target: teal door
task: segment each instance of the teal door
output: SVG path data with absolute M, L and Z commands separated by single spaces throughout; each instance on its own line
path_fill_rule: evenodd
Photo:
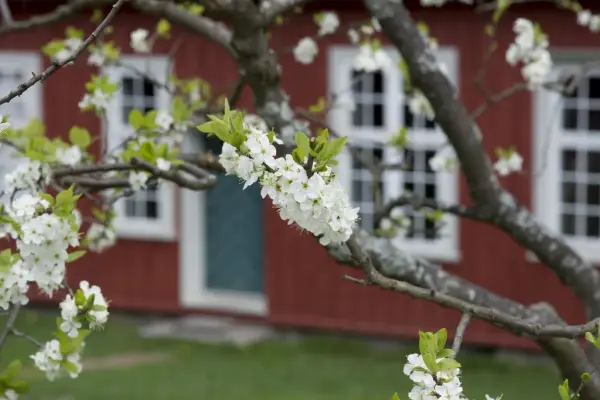
M 264 285 L 263 264 L 264 260 L 263 231 L 263 203 L 258 182 L 245 190 L 238 177 L 219 174 L 217 185 L 205 192 L 206 250 L 206 269 L 205 284 L 207 289 L 232 291 L 252 293 L 262 293 Z M 212 138 L 207 140 L 207 147 L 217 154 L 220 150 L 220 143 L 214 143 Z

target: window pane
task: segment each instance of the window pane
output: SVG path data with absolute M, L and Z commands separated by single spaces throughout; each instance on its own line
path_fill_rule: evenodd
M 136 202 L 134 199 L 128 198 L 126 201 L 125 213 L 127 217 L 136 217 Z
M 155 201 L 147 201 L 146 204 L 146 212 L 145 217 L 148 218 L 153 219 L 157 219 L 158 217 L 158 203 Z
M 592 205 L 600 205 L 600 185 L 594 184 L 590 184 L 588 185 L 587 186 L 587 204 Z
M 600 77 L 590 77 L 589 80 L 589 97 L 595 99 L 600 99 Z
M 588 113 L 588 129 L 591 130 L 600 130 L 600 111 L 598 110 L 589 110 Z
M 127 96 L 132 96 L 134 93 L 134 87 L 133 78 L 132 78 L 127 77 L 122 79 L 122 86 L 123 94 Z
M 571 214 L 562 214 L 561 229 L 564 235 L 574 235 L 575 233 L 575 216 Z
M 563 127 L 568 130 L 573 130 L 577 129 L 577 109 L 565 108 L 563 111 Z
M 373 93 L 384 93 L 384 80 L 383 73 L 380 71 L 376 71 L 378 72 L 373 73 Z
M 155 94 L 155 89 L 154 85 L 150 80 L 146 79 L 144 79 L 143 82 L 143 92 L 144 96 L 154 96 Z
M 574 171 L 576 170 L 577 160 L 577 152 L 573 150 L 566 150 L 561 154 L 563 154 L 562 161 L 562 169 L 565 171 Z
M 407 104 L 404 104 L 404 123 L 407 128 L 411 128 L 414 127 L 414 117 L 409 108 Z
M 576 203 L 576 189 L 577 185 L 575 183 L 567 182 L 563 182 L 562 193 L 563 191 L 563 197 L 562 201 L 568 204 L 572 204 Z
M 374 104 L 373 107 L 373 126 L 377 127 L 381 127 L 384 126 L 384 109 L 382 104 Z
M 588 168 L 588 172 L 595 173 L 599 173 L 600 171 L 600 152 L 595 151 L 591 151 L 587 153 Z
M 588 216 L 587 219 L 586 228 L 586 232 L 587 236 L 592 237 L 599 237 L 600 235 L 600 218 L 596 216 Z

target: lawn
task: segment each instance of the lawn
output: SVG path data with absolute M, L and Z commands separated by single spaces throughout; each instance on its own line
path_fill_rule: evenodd
M 314 338 L 295 341 L 277 341 L 243 348 L 221 345 L 207 345 L 171 340 L 142 339 L 137 336 L 136 326 L 124 318 L 113 317 L 105 331 L 94 333 L 87 342 L 84 358 L 93 360 L 101 357 L 137 353 L 170 355 L 169 359 L 153 364 L 88 369 L 77 379 L 63 378 L 51 383 L 31 368 L 27 356 L 35 351 L 34 345 L 22 339 L 10 337 L 2 351 L 2 365 L 19 356 L 27 367 L 25 373 L 32 386 L 30 394 L 22 398 L 40 400 L 164 400 L 168 399 L 247 400 L 389 400 L 394 392 L 398 392 L 402 400 L 406 400 L 411 383 L 401 372 L 407 350 L 376 349 L 356 340 L 333 338 Z M 484 393 L 498 395 L 504 392 L 504 400 L 545 400 L 558 399 L 556 374 L 550 366 L 535 365 L 515 366 L 483 356 L 466 356 L 459 359 L 463 364 L 463 381 L 471 399 L 484 400 Z M 25 310 L 15 326 L 41 340 L 46 339 L 53 325 L 53 316 Z

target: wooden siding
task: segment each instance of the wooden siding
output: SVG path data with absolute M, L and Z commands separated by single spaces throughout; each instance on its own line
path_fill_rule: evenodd
M 415 338 L 418 330 L 430 330 L 446 327 L 452 330 L 461 318 L 457 312 L 405 296 L 359 285 L 343 280 L 343 274 L 358 274 L 355 270 L 336 264 L 310 236 L 299 232 L 280 220 L 270 203 L 265 202 L 266 287 L 269 305 L 269 322 L 283 325 Z M 578 301 L 546 267 L 526 261 L 524 251 L 503 233 L 488 226 L 470 221 L 462 221 L 459 229 L 462 254 L 461 263 L 445 265 L 447 270 L 496 292 L 527 304 L 542 301 L 551 302 L 569 322 L 583 322 L 583 313 Z M 91 254 L 69 267 L 69 277 L 72 284 L 84 279 L 101 286 L 114 307 L 139 310 L 181 312 L 178 296 L 179 275 L 178 242 L 150 242 L 122 240 L 118 245 L 101 255 Z M 453 45 L 459 48 L 460 94 L 471 110 L 483 101 L 483 97 L 471 81 L 479 67 L 488 41 L 482 32 L 486 21 L 483 16 L 453 8 L 446 11 L 433 10 L 419 11 L 417 17 L 427 22 L 442 45 Z M 90 113 L 81 114 L 76 106 L 83 93 L 83 86 L 92 71 L 82 58 L 74 65 L 65 68 L 43 84 L 44 119 L 51 134 L 64 135 L 72 124 L 87 126 L 92 131 L 99 131 L 98 120 Z M 524 169 L 529 170 L 531 154 L 531 97 L 526 93 L 521 93 L 489 110 L 479 121 L 486 149 L 491 153 L 496 146 L 516 145 L 525 157 Z M 199 76 L 213 83 L 216 88 L 229 89 L 237 74 L 236 66 L 226 53 L 217 46 L 200 38 L 185 34 L 176 55 L 175 67 L 181 77 Z M 306 66 L 295 63 L 289 51 L 280 58 L 284 68 L 283 85 L 292 97 L 293 105 L 307 107 L 327 92 L 327 44 L 347 43 L 345 32 L 341 32 L 320 45 L 320 54 L 312 65 Z M 572 14 L 538 10 L 531 14 L 549 32 L 553 46 L 594 46 L 594 37 L 575 25 Z M 510 18 L 506 17 L 500 32 L 500 48 L 488 66 L 486 84 L 491 92 L 504 89 L 520 77 L 518 70 L 509 68 L 504 61 L 504 50 L 513 37 L 510 28 Z M 62 37 L 66 23 L 0 36 L 0 49 L 38 49 L 52 37 Z M 473 343 L 532 348 L 531 342 L 518 338 L 480 321 L 473 321 L 464 340 Z M 279 50 L 294 45 L 301 37 L 314 34 L 315 28 L 311 16 L 295 16 L 293 22 L 285 25 L 285 34 L 275 33 L 273 46 Z M 527 205 L 531 203 L 531 183 L 528 173 L 502 178 L 502 183 Z M 144 17 L 121 14 L 114 23 L 118 43 L 126 50 L 132 19 L 151 29 L 155 22 Z M 360 18 L 346 8 L 341 20 Z M 463 181 L 461 185 L 461 201 L 468 202 L 468 195 Z M 80 19 L 77 23 L 89 32 L 92 24 Z M 159 44 L 158 51 L 168 52 L 168 45 Z M 247 89 L 242 99 L 248 105 L 249 95 Z

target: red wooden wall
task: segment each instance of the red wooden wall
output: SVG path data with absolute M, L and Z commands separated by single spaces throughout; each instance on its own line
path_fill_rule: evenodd
M 343 274 L 356 272 L 335 263 L 312 238 L 288 227 L 266 202 L 266 285 L 269 302 L 269 321 L 276 324 L 398 336 L 414 337 L 418 330 L 433 330 L 441 327 L 454 328 L 461 316 L 456 312 L 402 295 L 356 285 L 342 279 Z M 121 240 L 118 245 L 101 255 L 91 254 L 76 262 L 68 271 L 72 283 L 85 279 L 101 286 L 114 307 L 140 310 L 182 312 L 178 298 L 179 266 L 177 242 L 149 242 Z M 469 221 L 461 221 L 460 240 L 463 258 L 459 264 L 444 265 L 448 270 L 496 292 L 527 304 L 539 301 L 550 301 L 569 322 L 582 322 L 583 314 L 576 298 L 543 266 L 526 261 L 525 252 L 502 233 L 490 227 Z M 486 17 L 456 8 L 417 11 L 417 17 L 427 22 L 442 45 L 453 45 L 459 49 L 460 95 L 471 110 L 484 100 L 472 81 L 479 68 L 487 43 L 483 31 Z M 45 122 L 51 134 L 64 135 L 73 124 L 86 126 L 93 132 L 99 130 L 99 123 L 92 114 L 79 112 L 77 104 L 84 91 L 84 83 L 93 71 L 82 58 L 73 66 L 66 67 L 44 83 Z M 479 121 L 487 150 L 492 154 L 494 147 L 515 144 L 525 157 L 525 169 L 529 168 L 531 150 L 531 98 L 526 92 L 490 109 Z M 184 38 L 176 54 L 175 66 L 180 77 L 199 76 L 224 89 L 236 79 L 237 69 L 228 55 L 214 44 L 183 32 L 176 32 Z M 345 31 L 320 43 L 320 54 L 313 64 L 306 66 L 294 62 L 291 52 L 287 51 L 281 58 L 284 74 L 281 80 L 295 106 L 308 106 L 327 93 L 327 43 L 347 44 Z M 536 8 L 527 15 L 542 24 L 555 46 L 592 46 L 594 37 L 575 25 L 574 15 Z M 500 47 L 489 66 L 485 85 L 492 91 L 504 89 L 520 78 L 518 70 L 509 68 L 504 60 L 504 50 L 513 37 L 510 24 L 513 19 L 507 16 L 500 27 Z M 39 49 L 53 37 L 62 37 L 66 23 L 0 36 L 0 49 Z M 473 321 L 464 340 L 474 343 L 528 347 L 532 344 L 479 321 Z M 315 28 L 311 15 L 293 17 L 294 21 L 285 25 L 285 32 L 274 32 L 274 49 L 284 49 L 295 44 L 301 37 L 314 34 Z M 126 50 L 132 20 L 152 30 L 154 21 L 141 16 L 122 13 L 114 23 L 118 43 Z M 526 204 L 531 202 L 531 184 L 529 173 L 504 178 L 502 183 Z M 362 11 L 345 3 L 341 21 L 363 17 Z M 90 31 L 93 27 L 85 18 L 69 22 Z M 156 49 L 166 54 L 170 45 L 161 42 Z M 461 187 L 461 201 L 468 201 L 464 181 Z M 248 104 L 248 92 L 243 103 Z M 41 12 L 37 5 L 33 12 Z

